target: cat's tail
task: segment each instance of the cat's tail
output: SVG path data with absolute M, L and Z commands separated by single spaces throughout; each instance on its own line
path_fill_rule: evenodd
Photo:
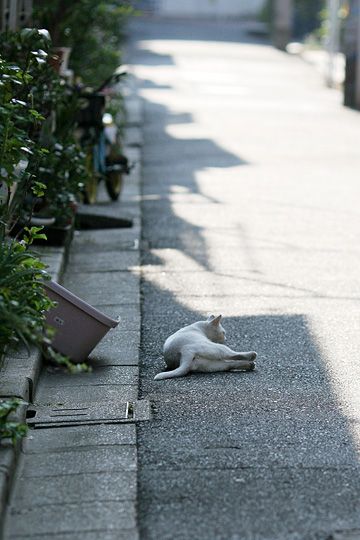
M 155 376 L 154 380 L 162 380 L 171 378 L 180 377 L 187 375 L 191 371 L 191 366 L 194 356 L 193 352 L 191 350 L 182 353 L 180 360 L 180 365 L 176 369 L 169 371 L 161 372 Z
M 154 376 L 154 381 L 161 381 L 164 379 L 171 379 L 174 377 L 183 377 L 183 376 L 188 374 L 190 370 L 190 364 L 187 362 L 182 364 L 177 368 L 170 371 L 163 371 Z
M 182 365 L 175 369 L 176 370 L 162 372 L 158 374 L 154 377 L 154 380 L 161 380 L 178 377 L 184 376 L 189 373 L 189 369 L 188 366 Z

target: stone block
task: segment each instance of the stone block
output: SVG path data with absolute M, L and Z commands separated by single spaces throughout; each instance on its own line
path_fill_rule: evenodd
M 36 385 L 39 375 L 42 361 L 40 352 L 36 349 L 32 348 L 29 354 L 23 347 L 16 351 L 11 350 L 4 360 L 0 372 L 0 396 L 12 396 L 21 397 L 26 400 L 32 399 L 33 395 L 33 390 Z
M 100 272 L 121 271 L 132 270 L 137 271 L 139 264 L 139 253 L 134 251 L 110 251 L 101 253 L 98 257 L 94 257 L 90 252 L 74 251 L 70 254 L 68 270 L 71 273 Z
M 129 229 L 107 229 L 104 233 L 104 230 L 91 230 L 77 231 L 73 239 L 71 251 L 88 252 L 92 253 L 93 257 L 99 257 L 101 252 L 108 251 L 131 251 L 138 250 L 140 235 L 139 229 L 133 227 Z
M 117 445 L 110 447 L 83 447 L 73 450 L 58 451 L 45 454 L 25 454 L 23 461 L 23 470 L 21 474 L 21 478 L 34 478 L 65 475 L 71 475 L 85 473 L 105 473 L 119 471 L 134 471 L 136 468 L 136 448 L 131 445 L 124 445 L 118 446 Z
M 35 402 L 36 405 L 72 405 L 92 403 L 106 403 L 110 401 L 129 401 L 136 400 L 138 396 L 138 389 L 137 385 L 125 385 L 117 384 L 119 385 L 75 386 L 58 388 L 41 386 L 37 392 Z
M 15 397 L 28 401 L 30 397 L 30 386 L 29 381 L 26 377 L 26 371 L 21 370 L 16 373 L 7 374 L 1 378 L 0 385 L 0 398 Z
M 68 273 L 64 281 L 64 286 L 72 292 L 90 304 L 99 306 L 116 303 L 119 304 L 139 304 L 140 301 L 138 289 L 139 277 L 128 272 L 96 272 L 92 273 L 80 273 L 72 274 Z
M 125 331 L 121 332 L 117 328 L 116 331 L 109 333 L 97 346 L 91 353 L 89 362 L 91 366 L 110 365 L 134 365 L 134 366 L 138 365 L 139 358 L 140 334 L 138 331 Z
M 24 442 L 23 450 L 26 454 L 37 453 L 47 453 L 56 450 L 61 450 L 86 447 L 99 447 L 125 445 L 131 445 L 136 444 L 136 436 L 135 425 L 131 424 L 102 424 L 100 425 L 89 425 L 64 427 L 60 430 L 57 428 L 53 428 L 34 430 L 30 431 Z
M 136 148 L 142 147 L 143 143 L 143 136 L 142 131 L 139 127 L 133 126 L 132 127 L 128 127 L 125 132 L 124 145 L 127 146 L 134 147 L 138 147 Z
M 141 125 L 143 117 L 143 103 L 139 98 L 133 97 L 125 100 L 126 122 L 127 126 L 137 126 Z
M 116 304 L 118 305 L 109 305 L 103 306 L 93 305 L 98 309 L 103 312 L 107 315 L 115 319 L 120 318 L 120 321 L 116 331 L 121 333 L 124 331 L 135 331 L 139 333 L 141 328 L 140 309 L 140 305 L 128 305 L 124 304 L 122 305 Z M 102 343 L 109 338 L 113 334 L 109 333 L 105 337 L 100 343 Z
M 19 510 L 36 507 L 41 508 L 45 505 L 54 504 L 58 504 L 61 508 L 63 504 L 72 504 L 101 501 L 135 501 L 136 497 L 136 470 L 130 471 L 115 471 L 101 474 L 85 473 L 71 475 L 51 476 L 27 478 L 21 478 L 17 483 L 12 499 L 12 507 Z
M 73 533 L 78 540 L 78 533 L 93 532 L 99 531 L 97 538 L 103 538 L 101 531 L 115 531 L 120 530 L 124 534 L 126 530 L 133 531 L 136 525 L 135 520 L 135 508 L 133 502 L 115 501 L 100 501 L 88 503 L 64 504 L 59 509 L 59 505 L 46 505 L 40 508 L 36 507 L 21 510 L 11 509 L 11 528 L 8 532 L 9 536 L 29 538 L 29 530 L 34 538 L 52 538 L 54 533 Z
M 51 534 L 51 540 L 139 540 L 139 536 L 138 531 L 135 529 L 113 530 L 98 530 L 94 532 L 78 531 L 75 533 L 68 533 Z M 23 535 L 11 535 L 7 537 L 11 540 L 39 540 L 38 535 L 33 536 L 31 533 Z
M 92 371 L 88 373 L 81 373 L 73 375 L 62 372 L 44 372 L 42 379 L 42 386 L 48 388 L 53 388 L 57 389 L 69 387 L 87 386 L 120 385 L 133 385 L 137 384 L 139 375 L 137 366 L 119 366 L 115 365 L 105 366 L 100 366 L 94 365 Z

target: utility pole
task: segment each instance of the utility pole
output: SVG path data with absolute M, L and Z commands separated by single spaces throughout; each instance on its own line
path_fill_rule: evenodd
M 282 50 L 285 50 L 288 43 L 292 40 L 294 11 L 293 0 L 273 0 L 273 42 L 276 47 Z
M 346 59 L 345 77 L 344 92 L 344 104 L 350 107 L 360 109 L 360 0 L 350 0 L 349 13 L 346 23 L 346 27 L 344 43 Z
M 328 59 L 328 63 L 326 77 L 326 82 L 329 87 L 335 86 L 336 59 L 340 49 L 340 20 L 339 16 L 340 4 L 340 0 L 327 0 L 328 22 L 327 43 Z

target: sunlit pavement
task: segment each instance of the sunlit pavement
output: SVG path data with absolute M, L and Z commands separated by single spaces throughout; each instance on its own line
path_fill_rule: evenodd
M 341 93 L 326 88 L 318 72 L 300 59 L 287 55 L 248 35 L 244 24 L 139 19 L 133 23 L 134 46 L 132 60 L 145 106 L 143 192 L 143 285 L 142 396 L 154 403 L 154 419 L 139 426 L 139 520 L 142 539 L 191 539 L 274 540 L 360 538 L 359 409 L 359 325 L 360 275 L 359 271 L 360 115 L 341 106 Z M 257 372 L 216 374 L 153 382 L 154 375 L 163 369 L 162 343 L 170 333 L 211 313 L 223 313 L 230 345 L 237 349 L 258 351 Z

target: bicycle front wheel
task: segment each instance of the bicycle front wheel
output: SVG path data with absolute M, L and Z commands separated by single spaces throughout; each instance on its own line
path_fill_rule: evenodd
M 89 149 L 87 153 L 85 161 L 86 161 L 86 166 L 88 173 L 88 178 L 86 183 L 84 186 L 83 195 L 83 199 L 85 204 L 95 204 L 97 199 L 98 181 L 98 175 L 94 168 L 94 154 L 92 149 Z
M 122 188 L 123 184 L 123 176 L 122 172 L 118 171 L 114 171 L 106 173 L 105 183 L 108 194 L 112 201 L 117 201 L 121 193 Z

